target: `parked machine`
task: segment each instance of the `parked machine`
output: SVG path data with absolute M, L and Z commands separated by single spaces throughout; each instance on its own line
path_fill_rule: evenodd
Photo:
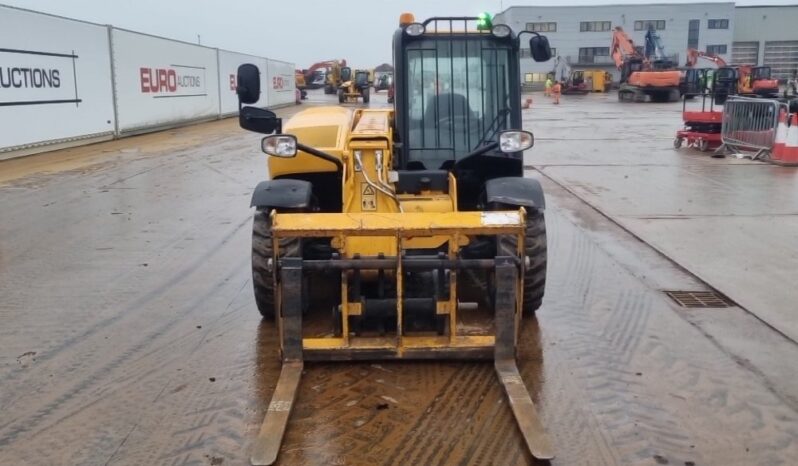
M 333 61 L 328 64 L 324 88 L 324 93 L 329 95 L 337 93 L 343 83 L 342 72 L 344 68 L 352 70 L 342 62 Z
M 664 49 L 658 36 L 653 28 L 649 28 L 646 37 L 645 55 L 641 55 L 637 50 L 633 42 L 620 26 L 616 26 L 613 33 L 610 51 L 617 67 L 621 71 L 620 86 L 618 93 L 619 100 L 626 102 L 669 102 L 678 100 L 680 95 L 679 88 L 681 76 L 680 71 L 676 70 L 674 64 L 664 59 Z
M 737 66 L 738 80 L 738 85 L 737 90 L 739 95 L 748 95 L 773 98 L 779 96 L 779 87 L 778 80 L 771 78 L 771 68 L 768 66 L 762 66 L 754 67 L 746 65 Z
M 573 71 L 568 63 L 558 55 L 555 60 L 554 66 L 552 71 L 552 75 L 556 81 L 563 83 L 562 90 L 562 94 L 567 95 L 584 95 L 589 92 L 585 82 L 585 72 L 581 70 L 577 71 Z
M 295 84 L 296 88 L 299 93 L 299 97 L 298 104 L 302 100 L 307 99 L 307 93 L 306 89 L 307 87 L 305 77 L 302 71 L 297 69 L 295 72 Z
M 370 93 L 369 74 L 367 70 L 356 70 L 353 77 L 352 69 L 348 67 L 343 67 L 340 71 L 340 83 L 337 92 L 339 103 L 356 102 L 360 99 L 365 103 L 369 103 L 370 99 Z
M 609 92 L 612 86 L 612 74 L 602 70 L 583 70 L 585 83 L 587 91 L 600 93 Z
M 392 84 L 393 78 L 393 72 L 375 72 L 374 92 L 378 92 L 382 90 L 388 90 Z
M 677 131 L 674 141 L 674 148 L 679 149 L 683 145 L 694 148 L 704 152 L 710 149 L 714 150 L 722 144 L 721 135 L 723 115 L 722 108 L 716 109 L 716 100 L 713 92 L 703 92 L 699 94 L 684 94 L 682 117 L 683 121 L 683 127 Z M 689 102 L 697 96 L 701 97 L 700 108 L 697 102 Z
M 315 89 L 324 88 L 327 82 L 327 77 L 332 68 L 346 66 L 346 59 L 334 59 L 332 60 L 326 60 L 315 63 L 307 69 L 303 70 L 307 89 Z M 330 94 L 334 93 L 334 88 L 333 90 Z
M 395 108 L 314 107 L 300 112 L 284 124 L 273 112 L 253 106 L 260 98 L 259 71 L 255 65 L 241 65 L 237 76 L 241 127 L 270 135 L 262 140 L 271 179 L 258 184 L 253 195 L 254 216 L 252 252 L 253 279 L 257 306 L 266 320 L 277 320 L 283 367 L 251 457 L 253 465 L 272 464 L 277 456 L 306 360 L 491 359 L 504 390 L 524 441 L 533 457 L 544 460 L 553 458 L 552 446 L 514 362 L 521 315 L 533 316 L 543 297 L 547 263 L 543 189 L 536 179 L 524 178 L 523 153 L 533 145 L 533 134 L 522 130 L 519 66 L 520 36 L 528 34 L 531 54 L 536 61 L 547 61 L 552 53 L 545 37 L 523 30 L 516 36 L 507 25 L 493 25 L 482 18 L 433 18 L 420 23 L 405 13 L 394 36 L 395 78 Z M 430 69 L 433 86 L 423 80 Z M 447 70 L 461 70 L 456 79 Z
M 690 48 L 687 51 L 687 58 L 685 63 L 684 74 L 680 87 L 682 95 L 687 95 L 688 99 L 694 96 L 706 93 L 712 93 L 714 78 L 716 69 L 728 67 L 724 59 L 719 56 Z M 715 65 L 715 68 L 696 68 L 699 59 L 707 61 Z

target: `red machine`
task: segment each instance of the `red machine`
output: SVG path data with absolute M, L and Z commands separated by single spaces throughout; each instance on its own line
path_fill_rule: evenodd
M 697 63 L 699 58 L 707 60 L 713 63 L 719 68 L 724 68 L 728 65 L 721 57 L 694 49 L 688 49 L 685 66 L 689 68 L 686 79 L 686 89 L 689 91 L 684 93 L 683 114 L 683 128 L 677 132 L 674 142 L 674 147 L 678 149 L 684 144 L 704 152 L 708 150 L 717 148 L 721 145 L 722 111 L 713 109 L 716 100 L 714 92 L 706 93 L 705 88 L 713 89 L 710 83 L 704 82 L 707 78 L 706 70 L 691 70 Z M 700 110 L 697 103 L 691 103 L 688 109 L 688 101 L 698 95 L 702 96 L 702 100 Z M 699 74 L 694 71 L 705 71 L 701 74 L 703 82 L 699 82 Z M 709 105 L 706 104 L 709 98 Z
M 701 108 L 697 108 L 697 102 L 693 102 L 688 110 L 688 99 L 686 94 L 683 103 L 683 128 L 677 131 L 674 141 L 674 148 L 679 149 L 684 143 L 688 147 L 692 147 L 704 152 L 718 148 L 722 143 L 721 136 L 723 111 L 714 109 L 715 101 L 714 94 L 702 93 Z

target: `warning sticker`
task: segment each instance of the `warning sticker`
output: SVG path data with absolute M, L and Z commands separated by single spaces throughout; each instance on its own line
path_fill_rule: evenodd
M 494 226 L 512 225 L 516 225 L 520 224 L 520 214 L 517 212 L 483 212 L 481 215 L 481 221 L 482 225 L 487 226 L 496 225 Z
M 377 207 L 376 190 L 371 186 L 367 183 L 362 183 L 361 196 L 361 211 L 376 211 Z

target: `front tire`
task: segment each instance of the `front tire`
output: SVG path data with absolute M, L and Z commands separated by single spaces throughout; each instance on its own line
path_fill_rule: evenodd
M 368 104 L 370 100 L 370 92 L 368 88 L 365 88 L 362 92 L 362 96 L 363 102 L 364 104 Z
M 344 103 L 345 99 L 344 89 L 339 89 L 338 92 L 338 100 L 340 104 Z
M 528 213 L 526 225 L 524 250 L 526 256 L 529 260 L 529 264 L 524 273 L 523 289 L 523 315 L 532 316 L 541 306 L 545 290 L 547 266 L 547 241 L 544 214 L 541 209 Z
M 523 296 L 522 311 L 524 316 L 533 316 L 541 305 L 545 290 L 547 266 L 547 241 L 544 211 L 536 209 L 528 209 L 526 221 L 524 249 Z M 498 253 L 502 255 L 517 255 L 517 241 L 516 236 L 509 235 L 500 237 L 499 242 L 500 247 Z
M 276 313 L 276 306 L 275 291 L 277 287 L 277 276 L 275 270 L 277 258 L 274 253 L 270 213 L 270 208 L 258 208 L 253 217 L 252 252 L 252 269 L 254 296 L 257 307 L 262 317 L 267 319 L 274 320 Z M 280 257 L 293 256 L 299 256 L 301 250 L 299 238 L 280 239 L 279 247 L 280 251 Z

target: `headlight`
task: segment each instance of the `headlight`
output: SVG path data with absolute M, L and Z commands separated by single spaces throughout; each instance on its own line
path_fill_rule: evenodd
M 405 27 L 405 32 L 410 36 L 419 36 L 425 33 L 425 26 L 420 23 L 412 23 Z
M 493 27 L 491 31 L 492 35 L 498 38 L 503 38 L 507 37 L 511 35 L 511 29 L 508 25 L 502 24 L 498 24 Z
M 273 135 L 265 137 L 262 141 L 262 149 L 266 154 L 277 157 L 288 158 L 294 157 L 297 153 L 297 141 L 295 136 L 291 135 Z
M 510 130 L 500 133 L 499 138 L 499 147 L 501 152 L 506 153 L 510 153 L 522 151 L 529 149 L 534 145 L 534 138 L 533 134 L 527 131 Z

